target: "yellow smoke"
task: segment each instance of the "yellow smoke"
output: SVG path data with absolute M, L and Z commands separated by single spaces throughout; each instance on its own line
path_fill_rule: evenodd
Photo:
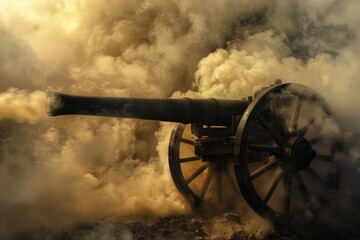
M 301 1 L 289 2 L 280 0 L 269 2 L 260 0 L 194 1 L 181 1 L 155 0 L 139 1 L 111 0 L 107 1 L 93 0 L 56 1 L 44 0 L 1 0 L 0 5 L 0 120 L 0 168 L 0 214 L 0 232 L 13 232 L 46 226 L 55 227 L 114 216 L 151 214 L 156 215 L 183 214 L 189 212 L 189 207 L 176 191 L 168 171 L 167 160 L 167 143 L 173 125 L 147 121 L 138 121 L 84 117 L 45 118 L 43 114 L 44 98 L 42 92 L 50 87 L 67 93 L 127 97 L 165 97 L 194 94 L 192 89 L 197 89 L 203 97 L 241 98 L 252 94 L 261 87 L 271 85 L 274 79 L 282 78 L 284 82 L 301 82 L 324 94 L 349 122 L 350 126 L 358 129 L 359 105 L 359 43 L 353 39 L 358 31 L 359 16 L 352 11 L 360 8 L 357 0 L 342 1 L 337 7 L 327 1 Z
M 24 90 L 20 90 L 9 88 L 6 92 L 0 93 L 0 118 L 9 119 L 13 119 L 19 122 L 23 122 L 36 123 L 41 119 L 45 117 L 44 105 L 46 96 L 43 92 L 39 91 L 32 92 L 30 93 Z

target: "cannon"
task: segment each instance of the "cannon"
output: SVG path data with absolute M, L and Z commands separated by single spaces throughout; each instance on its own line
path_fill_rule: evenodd
M 170 172 L 175 185 L 184 198 L 195 206 L 211 205 L 226 206 L 239 202 L 241 195 L 256 213 L 279 224 L 285 224 L 296 221 L 301 221 L 315 218 L 329 202 L 329 198 L 338 188 L 340 179 L 339 154 L 343 148 L 339 126 L 335 121 L 329 106 L 319 94 L 310 88 L 303 85 L 290 83 L 284 84 L 276 80 L 274 85 L 263 88 L 250 97 L 234 100 L 208 99 L 157 99 L 92 97 L 68 95 L 58 92 L 50 92 L 48 111 L 49 116 L 68 115 L 88 115 L 176 122 L 170 138 L 168 154 Z

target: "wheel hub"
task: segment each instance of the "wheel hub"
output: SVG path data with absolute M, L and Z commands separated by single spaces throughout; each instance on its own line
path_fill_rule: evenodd
M 296 172 L 303 169 L 307 168 L 311 163 L 312 161 L 316 156 L 316 151 L 313 150 L 310 144 L 306 139 L 299 137 L 290 137 L 285 143 L 283 149 L 283 158 L 286 163 L 290 168 L 291 170 Z

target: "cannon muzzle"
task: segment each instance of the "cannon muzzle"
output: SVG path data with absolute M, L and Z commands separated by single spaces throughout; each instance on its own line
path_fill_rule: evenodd
M 48 93 L 48 115 L 52 116 L 65 115 L 88 115 L 127 118 L 152 120 L 172 122 L 191 123 L 217 126 L 228 126 L 232 124 L 233 116 L 243 115 L 249 103 L 247 100 L 228 100 L 206 99 L 191 99 L 187 98 L 181 99 L 156 99 L 134 98 L 95 97 L 80 96 L 70 95 L 52 91 Z

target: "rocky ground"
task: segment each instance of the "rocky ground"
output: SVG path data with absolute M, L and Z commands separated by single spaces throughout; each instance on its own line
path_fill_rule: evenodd
M 177 216 L 156 218 L 152 217 L 134 217 L 109 219 L 89 224 L 83 224 L 61 231 L 45 230 L 29 233 L 23 233 L 13 237 L 16 239 L 51 240 L 76 240 L 80 239 L 93 240 L 98 239 L 113 240 L 117 239 L 121 240 L 140 239 L 237 239 L 246 240 L 273 239 L 295 240 L 310 239 L 326 239 L 330 240 L 341 239 L 360 239 L 360 224 L 342 224 L 342 226 L 337 226 L 315 225 L 298 228 L 291 227 L 281 228 L 276 228 L 264 225 L 258 223 L 252 226 L 247 223 L 242 222 L 239 216 L 233 213 L 226 213 L 216 216 L 207 217 L 198 215 L 186 216 Z

